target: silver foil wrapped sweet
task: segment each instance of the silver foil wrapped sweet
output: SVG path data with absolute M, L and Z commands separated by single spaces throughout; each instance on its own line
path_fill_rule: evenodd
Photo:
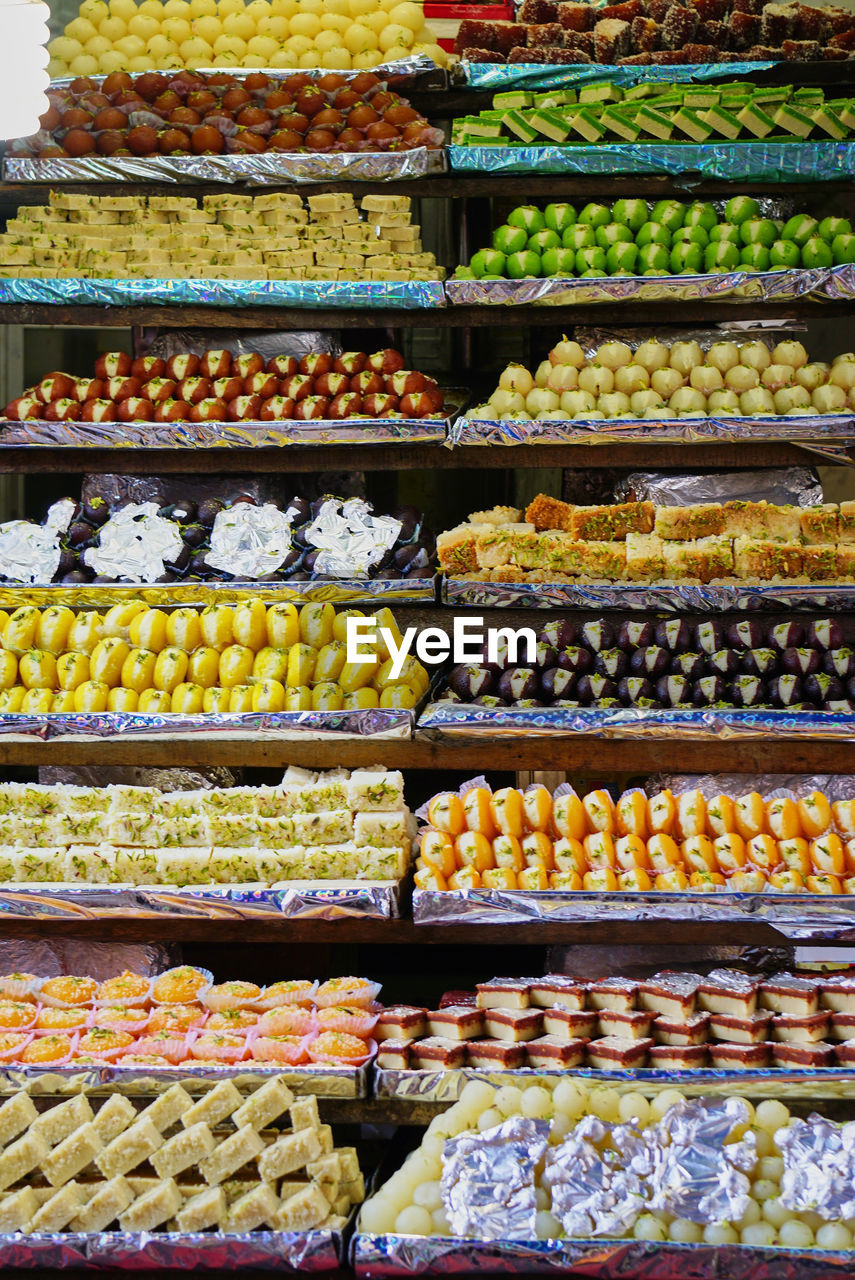
M 591 1115 L 582 1118 L 561 1144 L 548 1152 L 544 1181 L 551 1190 L 553 1215 L 559 1220 L 566 1235 L 572 1238 L 583 1238 L 599 1235 L 627 1235 L 645 1206 L 645 1189 L 640 1174 L 631 1167 L 633 1157 L 643 1157 L 646 1153 L 643 1135 L 631 1125 L 611 1125 Z M 599 1146 L 609 1136 L 614 1147 L 600 1150 Z
M 210 566 L 243 578 L 257 578 L 277 570 L 283 562 L 291 548 L 291 515 L 271 503 L 258 506 L 247 503 L 237 503 L 219 512 L 215 518 L 210 539 L 210 548 L 205 557 Z
M 776 1132 L 775 1141 L 781 1151 L 784 1162 L 780 1199 L 785 1206 L 797 1212 L 814 1211 L 828 1221 L 855 1218 L 855 1122 L 839 1124 L 813 1112 L 806 1120 L 794 1119 L 790 1125 Z
M 444 1144 L 441 1184 L 443 1204 L 452 1229 L 457 1235 L 491 1239 L 534 1239 L 536 1211 L 535 1168 L 547 1149 L 549 1128 L 548 1122 L 515 1116 L 501 1124 L 477 1134 L 466 1133 Z
M 70 499 L 62 499 L 50 507 L 43 524 L 39 526 L 23 519 L 0 524 L 0 573 L 13 581 L 31 583 L 51 581 L 57 571 L 61 556 L 60 537 L 67 529 L 75 509 L 75 503 Z
M 184 546 L 178 525 L 158 515 L 158 505 L 152 501 L 139 504 L 129 504 L 110 517 L 99 531 L 99 546 L 85 549 L 83 561 L 98 574 L 148 583 L 154 582 L 165 572 L 165 563 L 174 561 L 181 553 Z
M 393 546 L 402 526 L 401 522 L 390 516 L 373 516 L 372 505 L 359 498 L 352 498 L 343 502 L 332 498 L 322 505 L 316 517 L 305 531 L 306 542 L 320 551 L 315 563 L 315 572 L 326 575 L 346 577 L 366 573 L 382 560 L 385 553 Z

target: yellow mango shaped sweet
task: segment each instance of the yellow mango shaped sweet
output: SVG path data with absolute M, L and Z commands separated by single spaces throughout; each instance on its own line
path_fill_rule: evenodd
M 70 630 L 67 642 L 68 649 L 91 656 L 101 637 L 101 627 L 103 619 L 97 611 L 81 611 L 77 616 Z
M 2 639 L 3 647 L 19 657 L 30 649 L 34 647 L 37 628 L 39 620 L 39 610 L 32 606 L 22 606 L 12 613 L 4 628 Z
M 137 708 L 140 713 L 151 714 L 168 714 L 171 710 L 171 697 L 169 693 L 155 688 L 146 690 L 140 694 Z
M 0 713 L 15 713 L 20 712 L 24 697 L 27 691 L 22 685 L 18 685 L 0 690 Z
M 60 690 L 67 691 L 73 691 L 81 684 L 90 679 L 90 659 L 88 655 L 80 652 L 70 651 L 60 656 L 57 661 L 57 679 Z
M 172 690 L 171 703 L 171 709 L 172 713 L 189 714 L 197 714 L 203 711 L 205 690 L 201 686 L 187 682 L 182 682 Z
M 158 655 L 151 651 L 139 648 L 135 648 L 130 651 L 122 666 L 120 682 L 121 686 L 134 692 L 138 695 L 146 689 L 153 687 L 155 670 Z
M 202 634 L 198 610 L 190 608 L 179 608 L 167 616 L 166 635 L 168 644 L 179 647 L 189 654 L 202 644 Z
M 7 689 L 13 687 L 17 681 L 18 675 L 18 658 L 10 651 L 4 650 L 0 650 L 0 689 Z
M 339 684 L 327 681 L 315 684 L 312 689 L 312 707 L 316 710 L 329 711 L 342 709 L 344 696 Z
M 252 674 L 255 653 L 251 648 L 234 643 L 221 652 L 218 671 L 218 681 L 221 686 L 229 688 L 247 684 Z
M 135 647 L 158 653 L 169 643 L 168 632 L 169 615 L 158 609 L 150 609 L 136 615 L 129 626 L 129 640 Z
M 311 689 L 306 685 L 297 687 L 289 687 L 286 689 L 285 710 L 290 711 L 303 711 L 312 709 L 312 696 Z
M 132 713 L 138 710 L 139 694 L 131 688 L 118 687 L 110 690 L 107 701 L 107 710 L 113 712 Z
M 253 687 L 247 684 L 243 684 L 230 687 L 229 712 L 233 714 L 236 713 L 251 712 L 253 709 L 252 701 Z
M 231 690 L 216 686 L 214 687 L 205 687 L 203 699 L 203 711 L 213 713 L 228 713 Z
M 73 713 L 75 709 L 74 700 L 74 691 L 68 690 L 52 694 L 52 701 L 50 709 L 52 713 Z
M 205 691 L 217 685 L 219 677 L 219 670 L 220 654 L 218 650 L 209 646 L 200 646 L 194 650 L 190 656 L 187 672 L 187 681 L 200 685 Z
M 74 691 L 74 703 L 76 712 L 101 712 L 107 709 L 110 687 L 105 681 L 89 680 L 76 687 Z
M 346 654 L 346 647 L 342 642 L 332 641 L 321 648 L 318 653 L 314 673 L 314 681 L 319 682 L 332 682 L 337 681 L 345 664 Z
M 334 640 L 333 630 L 335 618 L 335 611 L 332 605 L 328 603 L 310 603 L 303 606 L 300 611 L 300 638 L 306 644 L 311 645 L 314 649 L 319 650 Z
M 278 712 L 284 710 L 286 693 L 284 684 L 279 679 L 264 679 L 252 686 L 252 710 L 258 712 Z
M 414 709 L 420 701 L 420 695 L 411 686 L 404 684 L 394 684 L 386 687 L 380 694 L 380 708 L 395 709 Z
M 207 606 L 201 613 L 199 620 L 204 644 L 222 651 L 234 642 L 233 621 L 234 610 L 223 602 Z
M 129 639 L 129 628 L 136 617 L 149 611 L 149 606 L 139 600 L 126 600 L 112 606 L 104 616 L 101 633 L 103 637 L 116 636 L 125 639 Z
M 153 676 L 153 682 L 155 689 L 171 694 L 174 689 L 185 680 L 189 663 L 188 655 L 181 649 L 175 646 L 168 646 L 157 655 Z
M 110 688 L 120 684 L 122 670 L 125 660 L 130 652 L 130 648 L 126 641 L 116 636 L 110 636 L 98 642 L 92 652 L 90 658 L 90 677 L 93 681 L 106 683 Z
M 375 675 L 381 662 L 377 659 L 356 663 L 345 663 L 339 676 L 338 681 L 344 692 L 348 693 L 372 684 Z
M 33 649 L 19 657 L 19 671 L 21 683 L 29 689 L 45 689 L 53 691 L 58 688 L 56 659 L 53 654 L 43 650 Z
M 270 607 L 266 614 L 266 633 L 268 646 L 277 649 L 288 649 L 300 641 L 300 626 L 298 610 L 293 603 L 281 602 Z
M 21 710 L 23 714 L 46 714 L 52 710 L 54 694 L 51 689 L 35 687 L 28 689 L 23 699 Z
M 347 619 L 351 617 L 358 618 L 362 618 L 367 615 L 362 610 L 355 608 L 348 608 L 337 613 L 334 620 L 333 627 L 333 639 L 341 643 L 346 643 L 347 635 Z
M 252 670 L 253 677 L 262 680 L 272 680 L 284 683 L 287 674 L 288 654 L 288 649 L 266 645 L 257 652 L 254 659 Z
M 36 630 L 35 647 L 58 656 L 68 649 L 68 637 L 76 616 L 71 609 L 64 606 L 51 606 L 41 612 Z
M 343 710 L 351 710 L 372 709 L 380 706 L 380 695 L 375 688 L 367 686 L 350 692 L 345 692 L 343 700 Z
M 286 684 L 290 689 L 308 685 L 314 677 L 317 653 L 315 649 L 304 643 L 297 643 L 290 648 L 286 676 Z
M 254 653 L 265 646 L 267 639 L 267 611 L 263 602 L 258 598 L 243 601 L 235 608 L 233 618 L 233 633 L 235 642 L 248 648 Z

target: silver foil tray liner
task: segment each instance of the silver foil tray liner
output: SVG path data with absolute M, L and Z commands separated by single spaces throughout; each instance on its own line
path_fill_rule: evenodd
M 855 941 L 855 901 L 850 895 L 786 894 L 771 891 L 755 893 L 580 892 L 556 890 L 532 891 L 475 889 L 460 891 L 415 890 L 413 894 L 413 917 L 416 925 L 462 924 L 497 925 L 534 922 L 646 921 L 659 922 L 693 921 L 768 925 L 790 939 Z
M 38 1269 L 47 1272 L 54 1270 L 112 1268 L 131 1271 L 155 1271 L 163 1269 L 202 1271 L 280 1270 L 285 1271 L 332 1271 L 337 1269 L 343 1255 L 342 1234 L 331 1230 L 318 1229 L 301 1233 L 266 1231 L 232 1235 L 218 1232 L 191 1234 L 151 1232 L 141 1233 L 108 1232 L 88 1234 L 64 1233 L 29 1235 L 18 1233 L 0 1235 L 0 1267 L 7 1269 Z
M 462 416 L 450 427 L 448 445 L 515 445 L 532 443 L 555 444 L 600 444 L 624 441 L 669 444 L 682 442 L 701 443 L 713 441 L 791 442 L 802 443 L 815 450 L 836 443 L 843 444 L 855 440 L 855 415 L 777 416 L 746 418 L 729 418 L 623 419 L 579 421 L 521 420 L 490 420 Z
M 24 714 L 0 714 L 0 734 L 38 737 L 47 740 L 65 736 L 124 737 L 198 734 L 222 736 L 228 734 L 256 736 L 274 733 L 280 738 L 301 737 L 306 734 L 322 737 L 359 737 L 408 738 L 412 735 L 414 716 L 413 711 L 374 708 L 354 711 L 288 711 L 265 713 L 142 714 L 113 712 Z
M 0 920 L 22 919 L 103 919 L 120 915 L 123 919 L 167 916 L 184 919 L 256 920 L 265 918 L 314 919 L 329 921 L 358 918 L 385 920 L 399 917 L 398 882 L 333 883 L 294 881 L 272 889 L 255 885 L 155 886 L 82 886 L 45 883 L 12 887 L 0 884 Z
M 68 277 L 44 279 L 0 277 L 0 304 L 139 306 L 161 305 L 165 306 L 198 305 L 209 307 L 270 307 L 372 309 L 423 309 L 446 306 L 443 281 L 288 281 L 209 279 L 151 279 L 147 278 L 107 279 Z
M 845 299 L 855 296 L 855 264 L 845 264 L 827 269 L 807 269 L 760 272 L 737 271 L 708 274 L 661 276 L 613 276 L 600 279 L 584 278 L 480 279 L 449 279 L 445 286 L 446 297 L 451 305 L 523 305 L 566 306 L 627 301 L 639 302 L 662 301 L 701 301 L 731 298 L 735 301 L 756 300 L 781 302 L 810 297 L 816 299 Z
M 113 584 L 19 584 L 0 581 L 0 607 L 13 609 L 25 604 L 41 606 L 54 605 L 106 609 L 124 599 L 143 600 L 152 607 L 221 602 L 238 603 L 250 594 L 268 603 L 291 601 L 300 604 L 310 602 L 328 602 L 341 605 L 371 605 L 431 603 L 435 600 L 436 578 L 412 578 L 399 579 L 367 578 L 334 579 L 320 578 L 311 581 L 279 582 L 206 580 L 158 584 L 121 583 Z
M 242 184 L 257 187 L 287 183 L 306 184 L 340 181 L 380 182 L 413 179 L 444 172 L 446 168 L 445 150 L 420 147 L 407 150 L 314 153 L 310 152 L 176 156 L 124 157 L 85 156 L 79 159 L 7 156 L 2 171 L 6 181 L 67 184 L 71 183 L 114 182 L 207 183 Z
M 628 582 L 575 584 L 534 582 L 508 583 L 443 578 L 441 596 L 443 604 L 455 607 L 556 609 L 563 608 L 688 611 L 715 612 L 726 610 L 755 611 L 765 609 L 819 610 L 837 612 L 855 608 L 855 583 L 827 584 L 754 583 L 730 582 L 706 584 L 662 583 L 644 584 Z
M 475 63 L 463 61 L 451 69 L 452 79 L 478 89 L 547 88 L 570 88 L 605 80 L 613 84 L 628 86 L 644 81 L 703 82 L 749 75 L 777 65 L 774 61 L 757 61 L 671 65 L 665 71 L 661 65 L 579 64 L 574 65 Z
M 432 737 L 453 736 L 547 736 L 555 734 L 584 734 L 602 738 L 658 737 L 677 734 L 688 738 L 793 737 L 821 740 L 851 739 L 855 731 L 855 713 L 834 713 L 822 711 L 752 710 L 713 707 L 704 709 L 656 709 L 624 707 L 612 709 L 591 707 L 563 708 L 558 707 L 493 709 L 471 704 L 442 701 L 429 703 L 419 717 L 417 727 L 420 734 L 429 733 Z
M 797 1251 L 780 1247 L 756 1248 L 744 1245 L 713 1246 L 697 1244 L 655 1243 L 606 1239 L 531 1241 L 486 1241 L 434 1236 L 369 1235 L 357 1233 L 351 1242 L 350 1257 L 357 1275 L 368 1279 L 468 1273 L 502 1275 L 559 1275 L 588 1276 L 603 1280 L 725 1280 L 828 1280 L 832 1276 L 848 1277 L 852 1275 L 853 1253 L 817 1250 Z
M 855 164 L 855 142 L 836 142 L 830 139 L 811 142 L 719 142 L 702 144 L 686 143 L 620 143 L 589 146 L 498 146 L 476 147 L 452 145 L 447 150 L 452 170 L 497 173 L 569 173 L 607 175 L 615 173 L 662 173 L 687 178 L 692 172 L 715 178 L 776 182 L 802 180 L 811 182 L 844 180 Z
M 216 1066 L 196 1066 L 191 1062 L 172 1067 L 70 1065 L 65 1067 L 27 1068 L 4 1064 L 0 1069 L 0 1096 L 7 1096 L 23 1090 L 32 1096 L 61 1096 L 84 1092 L 96 1095 L 118 1093 L 131 1097 L 160 1095 L 178 1081 L 193 1097 L 201 1097 L 223 1080 L 230 1080 L 242 1092 L 252 1092 L 272 1077 L 284 1076 L 293 1092 L 303 1095 L 313 1094 L 320 1098 L 350 1099 L 368 1097 L 368 1066 L 354 1067 L 311 1063 L 299 1066 L 276 1065 L 269 1068 L 249 1062 Z
M 654 1068 L 629 1068 L 616 1071 L 605 1071 L 583 1067 L 571 1069 L 573 1076 L 614 1088 L 620 1093 L 642 1090 L 650 1094 L 677 1087 L 689 1096 L 715 1096 L 776 1097 L 782 1099 L 851 1099 L 855 1074 L 850 1068 L 805 1069 L 753 1068 L 747 1071 L 704 1068 L 697 1069 L 665 1070 Z M 555 1083 L 569 1075 L 567 1070 L 543 1068 L 495 1069 L 465 1067 L 445 1071 L 376 1069 L 374 1073 L 374 1097 L 449 1105 L 457 1100 L 470 1080 L 483 1081 L 497 1088 L 513 1084 L 522 1089 L 545 1078 Z

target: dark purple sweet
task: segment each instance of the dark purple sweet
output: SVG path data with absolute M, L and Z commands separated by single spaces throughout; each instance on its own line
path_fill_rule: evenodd
M 297 546 L 305 550 L 312 546 L 308 539 L 307 532 L 311 523 L 304 523 L 303 525 L 297 526 L 292 526 L 291 532 L 292 542 Z
M 210 498 L 205 500 L 198 505 L 197 516 L 198 521 L 209 529 L 213 524 L 218 513 L 225 509 L 225 504 L 218 499 L 214 498 Z
M 178 521 L 183 525 L 190 524 L 196 520 L 197 510 L 197 504 L 193 501 L 183 499 L 173 505 L 173 518 Z
M 656 684 L 656 697 L 664 706 L 674 706 L 690 704 L 692 699 L 692 684 L 684 675 L 672 675 L 660 677 Z
M 638 649 L 630 655 L 630 668 L 633 674 L 657 679 L 668 672 L 671 659 L 667 650 L 655 645 L 642 649 Z
M 401 529 L 396 540 L 400 545 L 412 541 L 420 524 L 421 516 L 417 509 L 411 506 L 403 506 L 397 508 L 391 513 L 393 518 L 401 522 Z
M 851 699 L 855 699 L 855 678 L 851 678 L 847 681 L 846 688 L 847 696 Z
M 800 648 L 787 648 L 782 651 L 781 658 L 781 666 L 783 673 L 804 676 L 819 671 L 821 664 L 819 653 L 815 649 L 802 647 Z
M 304 553 L 301 568 L 311 575 L 316 572 L 316 563 L 320 552 L 318 548 L 314 548 Z M 381 573 L 385 576 L 386 565 L 381 562 L 377 567 L 377 572 Z
M 687 652 L 674 655 L 671 660 L 670 670 L 672 674 L 685 676 L 689 681 L 694 681 L 702 677 L 707 669 L 704 655 L 692 652 Z
M 602 699 L 615 697 L 616 687 L 613 681 L 603 675 L 593 674 L 591 675 L 584 675 L 579 678 L 576 689 L 578 699 L 581 705 L 589 705 Z
M 173 561 L 164 562 L 168 570 L 180 573 L 188 568 L 191 562 L 192 554 L 191 548 L 185 544 Z
M 707 675 L 696 681 L 693 686 L 692 698 L 693 704 L 697 707 L 709 706 L 723 701 L 727 693 L 727 684 L 720 675 Z
M 726 638 L 727 644 L 736 649 L 756 649 L 763 645 L 764 637 L 764 629 L 758 621 L 751 619 L 743 619 L 730 625 L 727 629 Z
M 566 618 L 562 620 L 554 620 L 545 625 L 540 631 L 538 639 L 560 651 L 575 644 L 577 636 L 577 629 L 574 623 Z
M 776 650 L 764 647 L 748 650 L 742 654 L 740 660 L 741 669 L 745 674 L 756 675 L 762 678 L 768 678 L 778 674 L 780 667 L 780 655 Z
M 523 667 L 513 667 L 503 672 L 499 679 L 496 689 L 497 695 L 511 702 L 515 702 L 525 699 L 536 698 L 540 691 L 540 681 L 537 673 L 533 668 Z
M 830 701 L 838 701 L 845 696 L 845 689 L 842 681 L 835 676 L 829 675 L 823 672 L 816 672 L 806 676 L 803 681 L 803 690 L 804 696 L 808 701 L 820 706 L 826 704 Z
M 720 675 L 726 678 L 736 675 L 739 670 L 739 658 L 732 648 L 723 648 L 708 656 L 706 662 L 708 674 Z
M 616 639 L 617 647 L 627 652 L 639 647 L 643 648 L 658 642 L 656 638 L 656 630 L 651 622 L 629 620 L 621 623 L 619 627 Z
M 553 667 L 543 672 L 541 679 L 542 694 L 546 699 L 555 701 L 569 697 L 575 687 L 576 677 L 574 673 L 559 667 Z
M 61 581 L 66 584 L 75 584 L 88 582 L 92 580 L 93 574 L 86 566 L 75 569 L 64 575 Z
M 448 681 L 449 686 L 465 701 L 470 701 L 484 694 L 491 693 L 494 688 L 494 675 L 489 669 L 475 665 L 459 664 L 449 672 Z
M 735 707 L 741 708 L 761 705 L 768 700 L 767 690 L 763 681 L 757 676 L 745 674 L 740 674 L 732 682 L 730 688 L 730 697 Z
M 616 680 L 627 674 L 628 664 L 627 654 L 619 648 L 614 648 L 601 651 L 594 656 L 594 673 Z
M 103 525 L 109 518 L 111 514 L 109 504 L 103 497 L 96 496 L 83 503 L 83 518 L 90 524 L 96 527 Z
M 642 700 L 651 701 L 655 699 L 655 690 L 651 681 L 643 677 L 636 675 L 625 677 L 619 681 L 617 688 L 617 696 L 624 705 L 638 705 Z
M 311 510 L 309 502 L 305 498 L 294 496 L 289 502 L 284 511 L 285 515 L 290 515 L 292 526 L 306 523 L 309 519 L 311 514 Z
M 818 619 L 809 624 L 806 643 L 810 646 L 818 648 L 824 651 L 837 649 L 845 643 L 844 631 L 840 622 L 834 619 Z
M 605 698 L 597 699 L 593 705 L 600 709 L 610 709 L 619 708 L 623 705 L 618 698 L 610 697 L 603 697 Z
M 539 641 L 536 648 L 535 654 L 534 665 L 542 671 L 556 667 L 558 660 L 558 652 L 555 648 L 544 641 Z
M 724 646 L 724 627 L 718 619 L 708 619 L 695 624 L 694 633 L 694 643 L 693 647 L 705 653 L 710 654 L 715 652 Z
M 192 549 L 196 549 L 205 543 L 208 537 L 208 532 L 199 522 L 188 524 L 182 528 L 182 538 L 186 545 Z
M 798 676 L 791 674 L 784 674 L 772 679 L 769 683 L 769 696 L 771 704 L 775 707 L 782 708 L 790 707 L 803 700 L 802 682 Z
M 560 652 L 558 658 L 558 665 L 565 670 L 580 674 L 586 673 L 591 670 L 593 663 L 592 655 L 587 649 L 576 646 L 570 646 Z
M 63 548 L 60 552 L 60 558 L 55 575 L 55 579 L 59 579 L 76 568 L 79 560 L 77 552 L 70 548 Z
M 516 664 L 516 651 L 512 657 L 507 638 L 501 635 L 496 638 L 495 649 L 488 661 L 489 662 L 503 671 Z M 485 656 L 489 651 L 489 647 L 485 646 Z
M 678 618 L 672 618 L 661 621 L 657 626 L 655 632 L 655 644 L 674 654 L 684 653 L 692 648 L 692 630 L 688 623 Z
M 614 630 L 612 626 L 607 620 L 599 619 L 585 622 L 579 634 L 579 643 L 588 647 L 595 653 L 612 647 L 614 643 Z
M 279 572 L 286 575 L 290 575 L 299 565 L 301 560 L 301 551 L 297 548 L 292 548 L 286 555 L 279 568 Z
M 804 628 L 797 622 L 783 622 L 775 625 L 769 629 L 767 644 L 781 652 L 788 648 L 797 648 L 803 644 L 805 636 Z
M 855 674 L 855 651 L 846 647 L 842 647 L 825 652 L 823 656 L 823 669 L 826 673 L 842 679 L 847 679 Z
M 67 532 L 66 539 L 69 546 L 79 548 L 94 545 L 94 531 L 91 525 L 83 521 L 72 523 Z
M 462 701 L 457 693 L 447 687 L 440 692 L 437 701 L 442 702 L 459 703 Z

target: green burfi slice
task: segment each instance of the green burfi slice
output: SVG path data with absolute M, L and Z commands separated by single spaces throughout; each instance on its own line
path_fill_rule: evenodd
M 734 113 L 720 105 L 710 109 L 703 114 L 703 118 L 711 127 L 714 132 L 730 140 L 737 138 L 741 130 L 741 125 L 739 119 Z
M 809 135 L 815 124 L 811 114 L 796 107 L 794 103 L 787 103 L 778 109 L 774 117 L 774 124 L 789 135 L 805 138 Z
M 749 103 L 739 112 L 737 118 L 742 126 L 757 138 L 764 138 L 772 131 L 775 126 L 774 118 L 759 106 L 753 103 Z
M 711 126 L 698 112 L 687 107 L 683 107 L 674 115 L 674 125 L 698 144 L 704 142 L 711 136 L 713 131 Z
M 519 111 L 512 110 L 505 113 L 502 118 L 502 124 L 509 132 L 525 143 L 531 143 L 538 137 L 538 131 L 531 123 L 528 117 Z
M 639 111 L 636 118 L 636 122 L 644 132 L 665 141 L 671 138 L 674 126 L 672 119 L 666 114 L 652 107 L 643 106 Z
M 582 105 L 588 105 L 596 103 L 609 103 L 618 102 L 623 99 L 623 91 L 620 87 L 609 82 L 597 82 L 583 86 L 579 91 L 578 102 Z

